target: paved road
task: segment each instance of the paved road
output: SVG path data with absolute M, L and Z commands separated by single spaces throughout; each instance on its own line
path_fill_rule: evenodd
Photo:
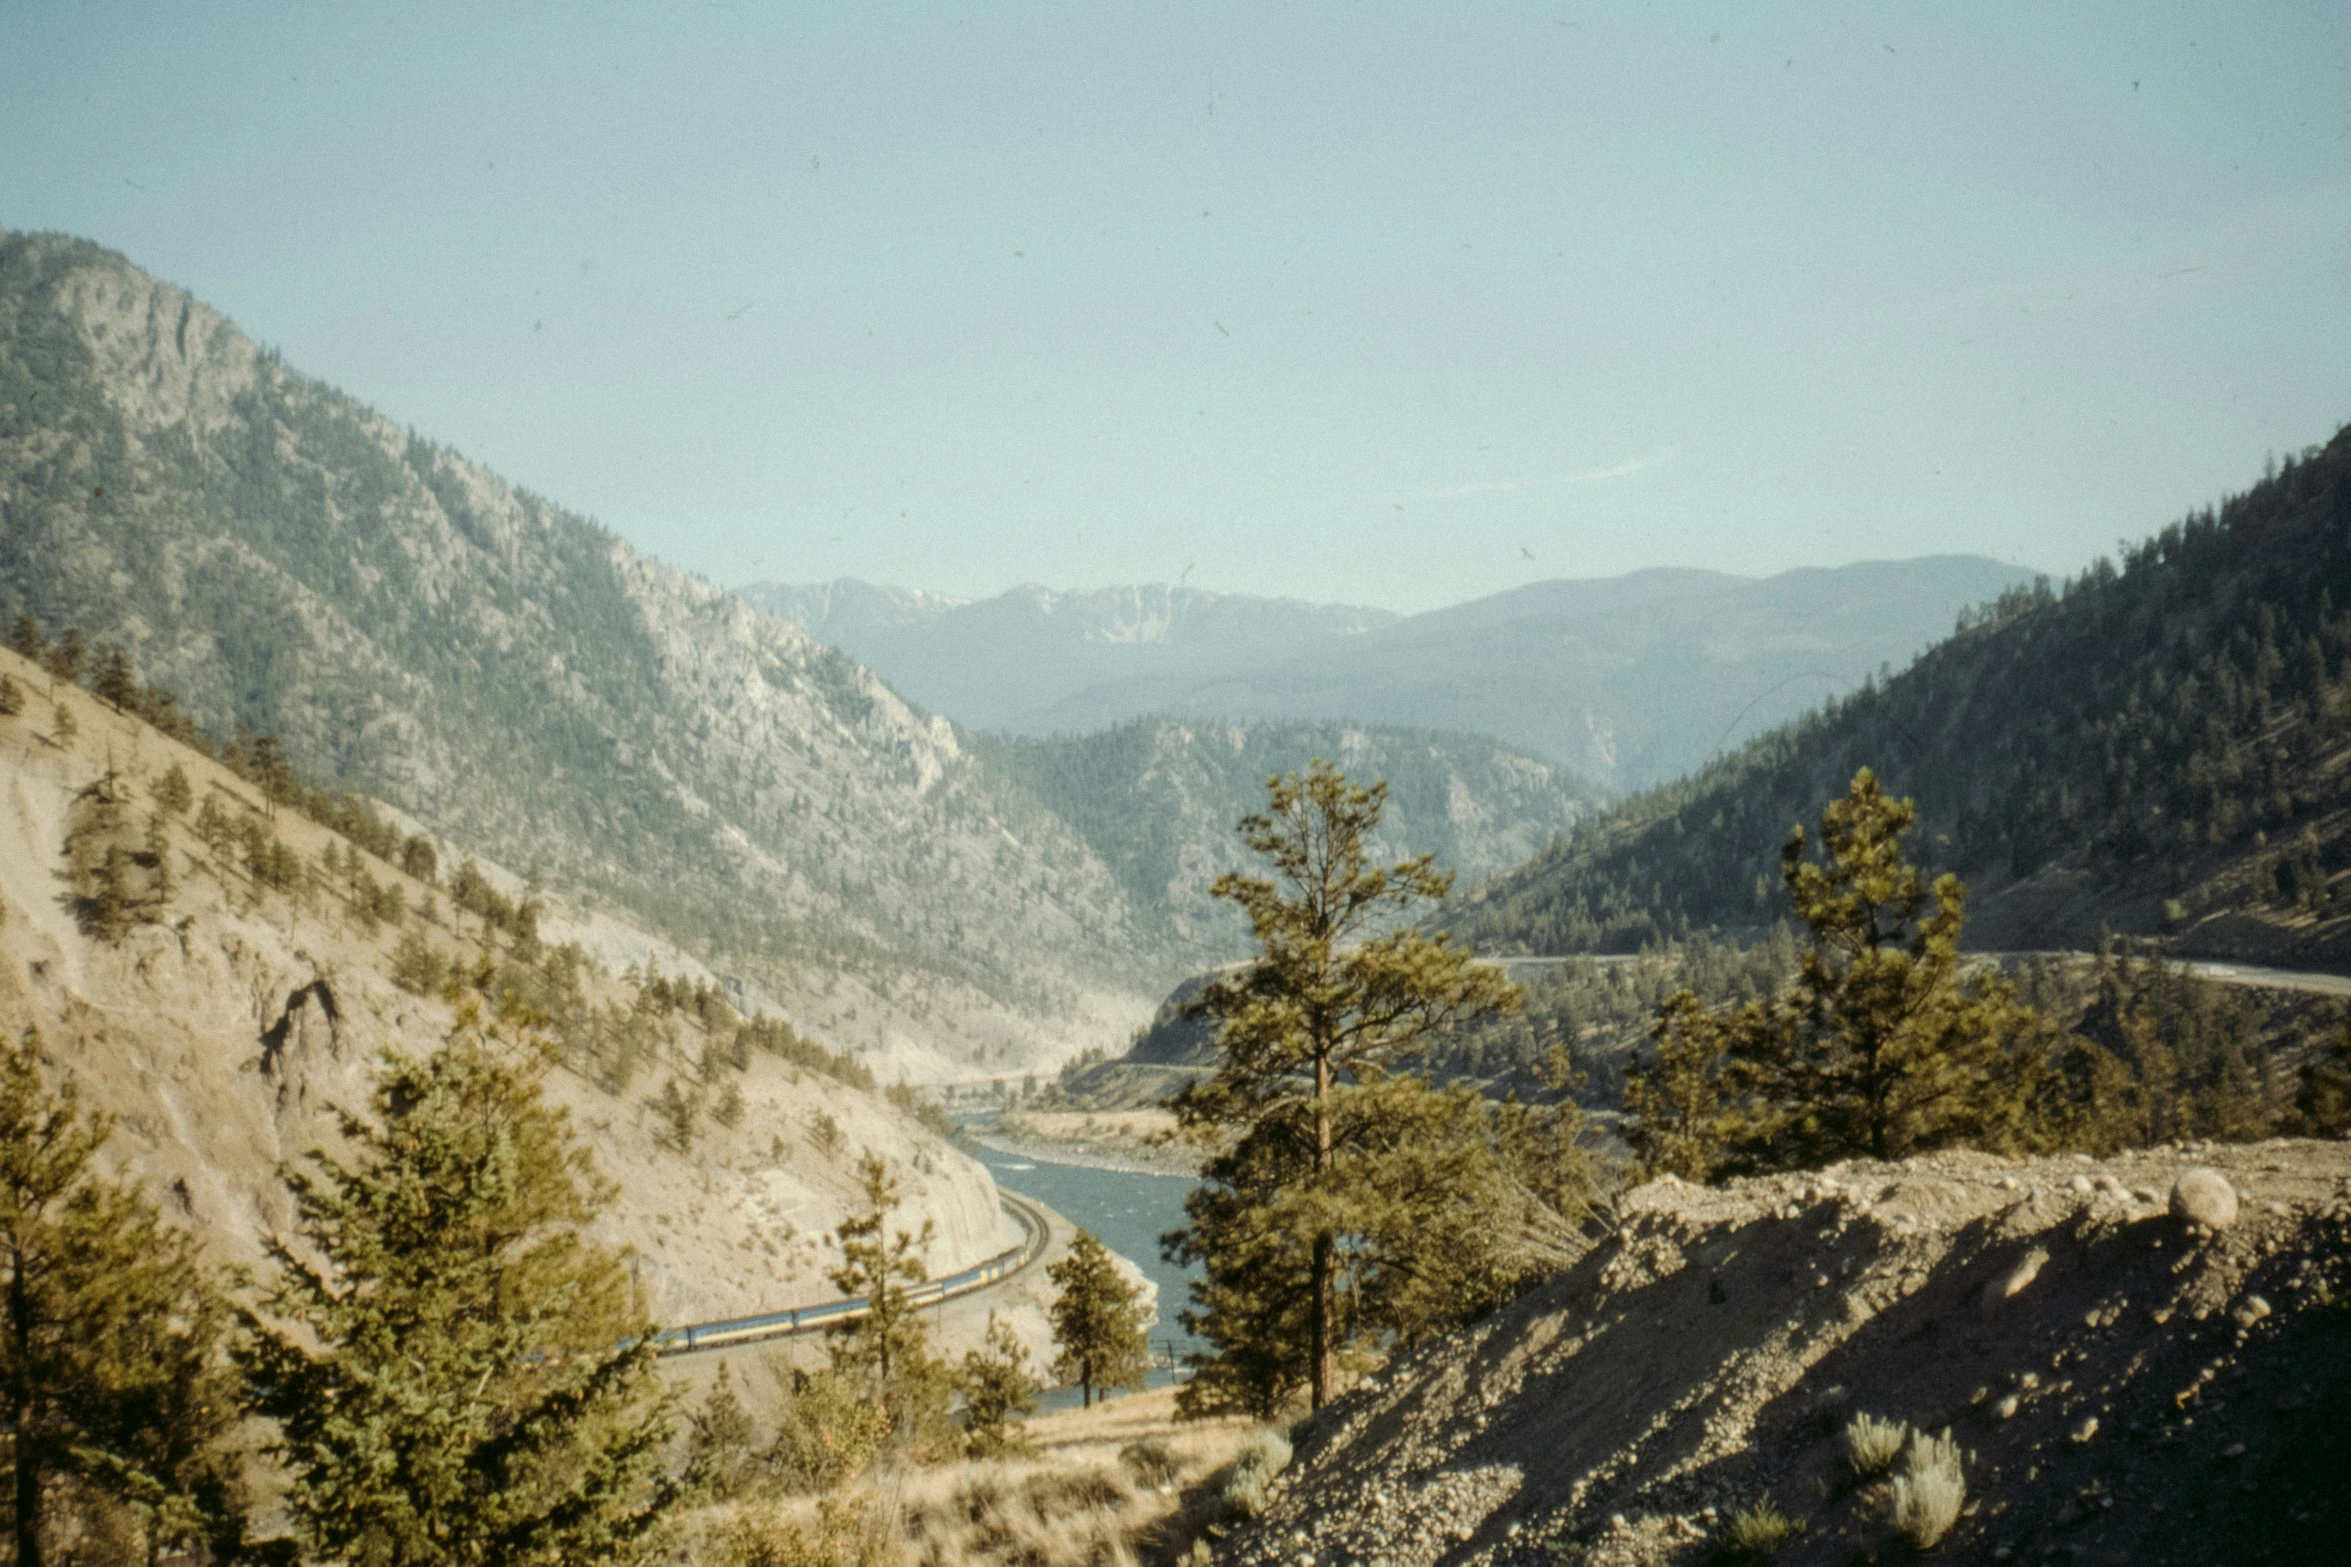
M 2351 976 L 2327 972 L 2287 970 L 2229 961 L 2173 958 L 2166 960 L 2185 967 L 2193 976 L 2216 983 L 2351 998 Z M 1561 956 L 1506 957 L 1488 960 L 1506 969 L 1548 967 L 1587 962 L 1610 964 L 1638 961 L 1637 954 L 1573 954 Z M 2033 959 L 2091 959 L 2095 954 L 2069 950 L 2038 951 L 1970 951 L 1963 954 L 1965 958 L 1999 962 L 2005 966 Z

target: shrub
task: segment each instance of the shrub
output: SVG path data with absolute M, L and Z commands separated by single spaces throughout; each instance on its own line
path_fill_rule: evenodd
M 1896 1529 L 1920 1551 L 1930 1548 L 1944 1537 L 1958 1518 L 1966 1494 L 1961 1454 L 1947 1431 L 1938 1437 L 1913 1432 L 1902 1458 L 1902 1470 L 1893 1480 L 1893 1513 Z
M 23 711 L 25 700 L 23 689 L 12 677 L 0 675 L 0 716 L 16 716 Z
M 450 976 L 448 960 L 419 931 L 411 930 L 404 933 L 394 951 L 390 978 L 402 988 L 418 995 L 437 994 Z
M 820 1492 L 830 1490 L 863 1471 L 890 1438 L 890 1415 L 878 1401 L 860 1398 L 846 1380 L 829 1370 L 798 1379 L 793 1396 L 782 1413 L 775 1438 L 766 1455 L 768 1466 L 787 1490 Z
M 1750 1557 L 1766 1557 L 1774 1554 L 1795 1537 L 1801 1527 L 1800 1523 L 1781 1512 L 1770 1497 L 1765 1498 L 1733 1514 L 1730 1522 L 1729 1541 L 1734 1553 Z
M 1222 1499 L 1230 1511 L 1241 1517 L 1256 1517 L 1267 1505 L 1270 1482 L 1291 1462 L 1293 1450 L 1289 1439 L 1281 1432 L 1268 1428 L 1255 1433 L 1242 1448 L 1233 1463 L 1231 1474 L 1222 1490 Z
M 1911 1433 L 1902 1421 L 1881 1420 L 1864 1412 L 1858 1414 L 1844 1427 L 1843 1444 L 1849 1466 L 1857 1478 L 1868 1479 L 1886 1472 L 1901 1454 L 1905 1440 Z
M 1120 1461 L 1144 1484 L 1157 1488 L 1172 1486 L 1180 1474 L 1180 1464 L 1172 1449 L 1164 1439 L 1154 1436 L 1143 1438 L 1128 1444 L 1119 1452 Z

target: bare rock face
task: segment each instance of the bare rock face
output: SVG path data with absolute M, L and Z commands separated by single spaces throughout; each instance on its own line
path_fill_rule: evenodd
M 2225 1230 L 2237 1220 L 2239 1205 L 2237 1193 L 2228 1180 L 2217 1171 L 2207 1167 L 2199 1167 L 2184 1172 L 2172 1186 L 2169 1205 L 2171 1214 L 2184 1223 L 2197 1224 L 2214 1231 Z
M 1488 1319 L 1409 1354 L 1293 1432 L 1299 1457 L 1270 1510 L 1218 1546 L 1218 1567 L 1350 1561 L 1407 1567 L 1655 1567 L 1715 1558 L 1739 1513 L 1767 1502 L 1800 1526 L 1773 1558 L 1782 1567 L 1905 1558 L 1886 1485 L 1854 1487 L 1839 1435 L 1855 1413 L 1950 1435 L 1964 1454 L 1965 1505 L 1936 1561 L 2244 1561 L 2254 1540 L 2276 1561 L 2334 1560 L 2351 1521 L 2351 1438 L 2337 1412 L 2351 1393 L 2351 1178 L 2351 1145 L 2280 1140 L 2200 1152 L 2196 1165 L 2176 1150 L 2021 1162 L 1965 1151 L 1702 1187 L 1662 1179 L 1623 1196 L 1616 1230 L 1584 1259 Z M 2194 1240 L 2142 1195 L 2176 1186 L 2198 1201 Z

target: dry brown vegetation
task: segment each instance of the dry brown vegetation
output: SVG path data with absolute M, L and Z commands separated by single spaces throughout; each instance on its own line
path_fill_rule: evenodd
M 1024 1456 L 876 1473 L 837 1496 L 746 1503 L 708 1509 L 685 1524 L 682 1558 L 698 1567 L 1037 1567 L 1151 1567 L 1188 1560 L 1194 1543 L 1222 1524 L 1221 1475 L 1255 1427 L 1245 1420 L 1176 1421 L 1173 1390 L 1159 1390 L 1036 1418 L 1025 1426 L 1032 1450 Z

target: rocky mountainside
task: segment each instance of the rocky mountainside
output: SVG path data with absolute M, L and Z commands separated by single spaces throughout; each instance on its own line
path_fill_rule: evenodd
M 2173 938 L 2180 952 L 2320 969 L 2351 961 L 2351 634 L 2351 428 L 2221 506 L 2190 515 L 2064 587 L 2014 591 L 1902 672 L 1747 746 L 1692 778 L 1592 815 L 1573 833 L 1453 918 L 1484 949 L 1631 951 L 1687 928 L 1755 930 L 1780 916 L 1779 851 L 1793 825 L 1812 822 L 1863 765 L 1919 806 L 1916 857 L 1971 883 L 1970 944 L 1992 949 L 2091 948 L 2103 929 Z
M 1248 927 L 1235 910 L 1208 897 L 1208 887 L 1220 873 L 1254 864 L 1233 828 L 1242 817 L 1264 808 L 1267 777 L 1301 769 L 1315 757 L 1333 762 L 1355 779 L 1387 781 L 1387 805 L 1371 851 L 1385 861 L 1431 852 L 1470 886 L 1522 864 L 1599 803 L 1593 793 L 1565 770 L 1473 735 L 1294 722 L 1241 725 L 1142 719 L 1088 735 L 1032 739 L 980 736 L 969 742 L 979 755 L 1071 825 L 1111 872 L 1138 914 L 1161 923 L 1161 950 L 1194 962 L 1224 960 L 1248 949 Z
M 1282 658 L 1310 647 L 1338 644 L 1398 620 L 1392 611 L 1218 593 L 1161 584 L 1057 592 L 1031 583 L 980 602 L 845 579 L 812 587 L 759 583 L 737 590 L 753 606 L 802 625 L 821 641 L 876 669 L 907 697 L 970 727 L 1033 734 L 1095 729 L 1157 709 L 1120 709 L 1063 727 L 1030 719 L 1099 686 L 1124 681 L 1186 682 Z
M 1034 736 L 1085 733 L 1145 715 L 1232 722 L 1326 721 L 1478 733 L 1555 763 L 1608 790 L 1638 789 L 1680 777 L 1722 750 L 1852 690 L 1886 666 L 1900 667 L 1950 629 L 1960 612 L 2030 580 L 2031 573 L 1977 557 L 1952 556 L 1793 571 L 1761 581 L 1705 571 L 1652 569 L 1617 578 L 1544 582 L 1404 620 L 1361 608 L 1222 597 L 1157 586 L 1060 595 L 1029 587 L 975 605 L 851 583 L 825 589 L 747 588 L 744 596 L 849 651 L 915 699 L 971 726 Z
M 50 1063 L 118 1123 L 105 1155 L 226 1260 L 259 1264 L 262 1238 L 293 1220 L 279 1169 L 339 1140 L 336 1107 L 365 1111 L 372 1068 L 384 1046 L 428 1054 L 456 1025 L 456 999 L 403 967 L 421 952 L 468 976 L 487 963 L 497 979 L 483 1007 L 511 985 L 560 1014 L 552 1036 L 564 1059 L 548 1085 L 623 1196 L 598 1224 L 598 1239 L 627 1253 L 646 1305 L 670 1324 L 748 1314 L 836 1298 L 823 1272 L 838 1259 L 824 1238 L 858 1199 L 856 1157 L 869 1147 L 894 1163 L 907 1189 L 910 1218 L 937 1224 L 929 1266 L 953 1272 L 1018 1242 L 986 1171 L 876 1092 L 807 1065 L 816 1056 L 748 1045 L 711 1021 L 655 1007 L 617 972 L 567 962 L 565 944 L 630 948 L 675 974 L 688 967 L 658 939 L 597 914 L 587 925 L 551 912 L 530 957 L 493 943 L 451 903 L 447 876 L 429 883 L 359 851 L 324 826 L 267 805 L 236 773 L 2 651 L 23 710 L 0 718 L 0 1015 L 10 1029 L 37 1028 Z M 165 778 L 177 766 L 190 802 L 173 811 Z M 59 740 L 58 712 L 70 713 L 74 734 Z
M 1121 888 L 1066 827 L 972 759 L 954 731 L 803 631 L 637 553 L 607 532 L 285 367 L 213 311 L 92 244 L 53 236 L 11 236 L 0 252 L 0 620 L 24 611 L 117 644 L 208 726 L 276 732 L 304 768 L 378 797 L 547 883 L 585 888 L 753 983 L 848 1045 L 922 1059 L 1046 1061 L 1141 1014 L 1154 987 Z
M 1895 1487 L 1882 1472 L 1855 1473 L 1844 1434 L 1860 1414 L 1952 1439 L 1965 1490 L 1928 1560 L 1960 1562 L 2307 1563 L 2336 1560 L 2351 1517 L 2351 1442 L 2339 1414 L 2351 1387 L 2351 1146 L 2274 1141 L 2233 1147 L 2167 1147 L 2095 1164 L 2077 1157 L 2014 1163 L 1968 1152 L 1697 1188 L 1666 1179 L 1627 1194 L 1613 1235 L 1581 1262 L 1484 1322 L 1401 1361 L 1315 1419 L 1268 1513 L 1217 1548 L 1218 1563 L 1581 1564 L 1592 1567 L 1747 1558 L 1796 1565 L 1909 1559 L 1919 1552 L 1897 1532 Z M 1775 1550 L 1742 1551 L 1737 1520 L 1759 1521 L 1765 1505 L 1794 1525 Z

